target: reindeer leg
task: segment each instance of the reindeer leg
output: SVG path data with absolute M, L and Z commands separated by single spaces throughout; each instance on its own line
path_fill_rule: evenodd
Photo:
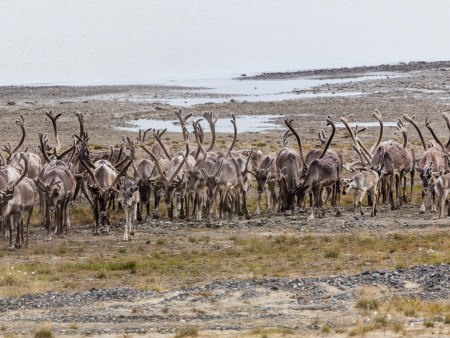
M 186 215 L 185 219 L 186 221 L 190 221 L 191 220 L 190 213 L 191 201 L 193 196 L 189 193 L 187 193 L 185 198 L 186 200 Z
M 431 208 L 431 212 L 437 212 L 437 208 L 435 202 L 436 197 L 436 193 L 434 189 L 434 184 L 432 185 L 430 185 L 431 195 L 431 199 L 432 203 Z
M 414 205 L 413 198 L 413 192 L 414 182 L 414 178 L 415 170 L 413 169 L 410 173 L 411 182 L 410 186 L 411 184 L 410 199 L 410 204 L 413 205 Z
M 85 183 L 84 181 L 81 185 L 81 189 L 83 193 L 83 194 L 90 204 L 92 208 L 94 204 L 95 203 L 96 203 L 95 199 L 94 197 L 94 202 L 89 195 L 89 194 L 86 187 Z
M 155 211 L 153 217 L 153 219 L 159 219 L 160 217 L 159 211 L 159 207 L 160 199 L 161 197 L 159 193 L 159 189 L 155 189 L 154 194 L 155 202 Z
M 363 192 L 362 194 L 361 192 L 358 197 L 359 207 L 361 216 L 362 215 L 364 215 L 364 212 L 362 208 L 362 203 L 364 196 Z
M 259 215 L 261 214 L 260 209 L 260 205 L 262 197 L 262 192 L 258 192 L 258 201 L 256 210 L 254 214 L 255 215 Z
M 185 206 L 186 198 L 186 194 L 184 190 L 184 188 L 182 192 L 181 191 L 180 202 L 180 219 L 185 219 L 186 217 Z
M 28 216 L 27 219 L 27 229 L 26 238 L 25 247 L 28 248 L 29 242 L 29 225 L 32 214 L 34 207 L 33 205 L 29 210 Z
M 341 210 L 341 200 L 340 183 L 340 179 L 336 182 L 335 186 L 336 184 L 335 194 L 335 198 L 337 198 L 337 209 L 336 216 L 340 217 L 342 215 Z
M 425 212 L 425 192 L 423 188 L 422 191 L 422 195 L 421 193 L 422 198 L 421 207 L 419 213 L 420 214 L 424 214 Z
M 16 228 L 16 237 L 15 248 L 20 249 L 21 247 L 21 230 L 23 226 L 23 217 L 20 216 L 23 215 L 23 211 L 22 211 L 15 216 Z
M 140 200 L 137 204 L 137 219 L 139 222 L 142 221 L 142 214 L 143 204 Z
M 123 239 L 124 241 L 128 241 L 128 221 L 129 217 L 128 212 L 129 212 L 129 208 L 126 204 L 126 206 L 124 206 L 124 217 L 125 215 L 124 234 Z
M 391 206 L 391 210 L 395 210 L 396 209 L 395 202 L 393 195 L 394 183 L 394 176 L 392 175 L 390 175 L 390 182 L 389 193 Z
M 49 241 L 51 240 L 51 217 L 48 206 L 48 204 L 46 201 L 45 206 L 45 215 L 46 213 L 45 220 L 45 227 L 47 231 L 47 235 L 46 240 Z
M 135 224 L 137 219 L 136 215 L 137 211 L 137 204 L 136 202 L 133 206 L 133 210 L 134 214 L 133 218 L 130 223 L 130 235 L 134 236 L 135 234 Z

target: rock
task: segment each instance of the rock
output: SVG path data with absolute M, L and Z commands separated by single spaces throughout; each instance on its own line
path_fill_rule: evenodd
M 371 276 L 375 278 L 379 278 L 380 277 L 380 273 L 379 273 L 375 272 L 377 273 L 372 273 Z
M 367 269 L 363 271 L 359 274 L 362 275 L 369 275 L 370 274 L 370 270 Z

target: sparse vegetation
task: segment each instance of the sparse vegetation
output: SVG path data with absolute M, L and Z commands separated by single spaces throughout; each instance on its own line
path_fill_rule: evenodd
M 174 337 L 174 338 L 193 337 L 197 337 L 198 335 L 198 328 L 194 327 L 187 327 L 178 331 Z
M 54 337 L 53 332 L 52 334 L 51 328 L 47 326 L 43 326 L 36 331 L 34 335 L 35 338 L 49 338 Z

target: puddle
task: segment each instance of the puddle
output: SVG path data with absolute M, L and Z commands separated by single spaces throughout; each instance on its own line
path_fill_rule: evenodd
M 357 125 L 360 127 L 379 127 L 379 123 L 377 122 L 350 122 L 349 125 L 350 127 L 354 127 Z M 393 127 L 397 126 L 397 122 L 383 122 L 384 126 L 387 127 Z M 335 125 L 338 128 L 343 128 L 346 126 L 341 122 L 335 123 Z
M 276 129 L 280 129 L 281 125 L 276 123 L 275 120 L 281 118 L 281 115 L 265 115 L 259 116 L 243 115 L 236 118 L 238 133 L 251 132 L 262 132 Z M 133 127 L 121 127 L 120 130 L 137 131 L 140 129 L 147 129 L 151 128 L 162 129 L 167 128 L 167 131 L 172 132 L 181 132 L 180 124 L 178 120 L 169 120 L 139 119 L 134 121 L 130 121 L 129 123 Z M 231 122 L 231 118 L 219 118 L 216 124 L 216 133 L 233 133 L 234 131 L 233 126 Z M 206 121 L 202 121 L 201 124 L 205 132 L 210 132 L 209 124 Z M 190 118 L 188 124 L 188 130 L 192 133 L 192 124 L 193 118 Z M 307 114 L 297 115 L 300 116 L 307 116 Z

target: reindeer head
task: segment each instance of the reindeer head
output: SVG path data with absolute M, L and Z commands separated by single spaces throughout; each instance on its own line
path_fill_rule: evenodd
M 341 183 L 342 187 L 342 194 L 345 195 L 347 194 L 347 191 L 349 186 L 353 180 L 351 179 L 344 179 L 346 178 L 342 179 Z
M 123 193 L 122 200 L 122 205 L 129 208 L 132 207 L 133 202 L 133 198 L 136 192 L 139 188 L 138 186 L 138 182 L 134 179 L 125 179 L 123 176 L 121 184 L 122 188 L 122 195 Z
M 216 192 L 220 177 L 223 166 L 223 164 L 224 160 L 222 159 L 216 171 L 213 175 L 209 175 L 204 168 L 200 169 L 203 175 L 205 180 L 205 184 L 207 188 L 207 195 L 208 201 L 212 201 L 214 198 Z M 215 169 L 216 165 L 215 164 L 211 170 Z
M 424 168 L 416 167 L 416 170 L 419 174 L 422 181 L 422 183 L 423 191 L 426 192 L 428 191 L 430 184 L 434 184 L 431 182 L 432 176 L 432 172 L 433 164 L 431 161 L 428 168 Z

